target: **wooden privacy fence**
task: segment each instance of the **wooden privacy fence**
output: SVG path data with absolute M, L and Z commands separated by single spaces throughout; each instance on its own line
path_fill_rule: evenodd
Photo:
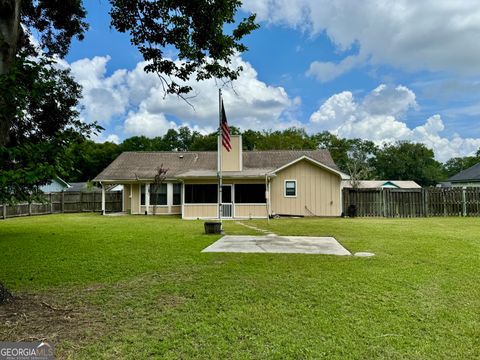
M 412 189 L 357 189 L 345 188 L 343 191 L 343 214 L 348 215 L 350 206 L 355 206 L 356 216 L 365 217 L 417 217 L 440 216 L 480 216 L 480 188 L 434 188 Z
M 61 193 L 55 193 L 45 194 L 44 201 L 29 204 L 27 203 L 11 205 L 0 205 L 0 219 L 4 219 L 19 216 L 38 215 L 58 213 L 65 213 L 88 212 L 101 211 L 101 192 L 63 192 Z M 108 212 L 122 212 L 122 192 L 107 192 L 105 195 L 105 210 Z

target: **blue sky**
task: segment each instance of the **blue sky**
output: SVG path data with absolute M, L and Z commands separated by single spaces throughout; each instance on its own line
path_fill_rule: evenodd
M 246 72 L 233 85 L 236 91 L 224 88 L 224 100 L 230 124 L 246 128 L 272 130 L 301 125 L 311 132 L 327 130 L 342 136 L 368 138 L 379 143 L 400 140 L 420 141 L 433 148 L 439 160 L 471 154 L 480 147 L 480 129 L 477 118 L 480 113 L 480 51 L 478 47 L 480 12 L 472 1 L 449 2 L 400 0 L 396 1 L 368 0 L 356 3 L 346 0 L 245 0 L 240 17 L 253 11 L 257 14 L 261 28 L 244 40 L 250 51 L 236 56 L 235 63 L 244 67 Z M 197 96 L 192 100 L 195 111 L 174 97 L 164 97 L 158 80 L 153 74 L 144 74 L 141 54 L 130 44 L 128 36 L 109 28 L 108 2 L 104 0 L 85 1 L 90 28 L 82 42 L 75 41 L 66 59 L 75 77 L 84 87 L 82 118 L 86 121 L 98 121 L 106 129 L 96 141 L 119 141 L 133 135 L 157 136 L 184 124 L 203 132 L 212 131 L 216 125 L 218 108 L 215 82 L 191 83 Z

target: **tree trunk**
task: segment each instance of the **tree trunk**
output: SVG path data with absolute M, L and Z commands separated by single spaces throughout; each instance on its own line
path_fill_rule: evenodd
M 23 33 L 20 23 L 21 0 L 0 0 L 0 76 L 8 74 L 14 61 L 20 37 Z M 9 119 L 5 116 L 0 116 L 0 146 L 4 146 L 8 143 Z M 5 101 L 0 91 L 0 109 Z
M 22 31 L 20 23 L 20 18 L 21 0 L 0 0 L 0 76 L 8 73 L 15 58 L 17 47 Z

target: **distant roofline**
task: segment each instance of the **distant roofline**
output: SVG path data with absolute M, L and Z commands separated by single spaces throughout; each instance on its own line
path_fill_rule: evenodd
M 67 182 L 58 176 L 55 176 L 55 180 L 56 180 L 61 183 L 68 188 L 72 186 Z
M 448 179 L 442 182 L 460 183 L 469 182 L 480 182 L 480 179 L 470 179 L 466 178 L 464 179 L 454 180 Z
M 421 188 L 421 187 L 416 181 L 412 180 L 359 180 L 359 185 L 378 185 L 375 187 L 365 187 L 365 189 L 372 189 L 376 188 L 389 187 L 384 185 L 389 184 L 395 188 L 400 189 L 412 189 Z M 350 188 L 352 185 L 352 181 L 350 180 L 345 180 L 343 181 L 344 183 L 346 188 Z M 413 187 L 404 187 L 401 185 L 406 185 L 406 183 L 410 183 L 408 184 L 411 185 L 415 184 L 417 186 Z
M 480 162 L 479 162 L 461 171 L 447 179 L 444 181 L 453 182 L 480 182 L 480 174 L 476 174 L 476 178 L 472 178 L 465 175 L 466 174 L 472 169 L 478 167 L 480 170 Z

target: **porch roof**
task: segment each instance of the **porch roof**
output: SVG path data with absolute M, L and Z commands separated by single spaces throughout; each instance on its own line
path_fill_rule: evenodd
M 264 178 L 267 173 L 271 172 L 272 169 L 247 169 L 243 171 L 226 171 L 222 172 L 222 178 Z M 214 170 L 191 170 L 183 173 L 178 174 L 177 178 L 183 179 L 194 178 L 216 178 L 218 173 Z

